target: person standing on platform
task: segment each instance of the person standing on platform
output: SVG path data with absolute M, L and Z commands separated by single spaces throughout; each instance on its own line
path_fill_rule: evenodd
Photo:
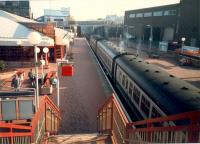
M 19 91 L 21 87 L 22 80 L 21 77 L 17 76 L 17 91 Z
M 34 87 L 35 87 L 35 78 L 33 74 L 33 73 L 31 68 L 28 74 L 29 79 L 31 82 L 31 86 Z
M 11 87 L 12 87 L 16 90 L 14 91 L 19 91 L 21 85 L 21 81 L 19 77 L 16 75 L 14 75 L 14 76 L 11 83 Z

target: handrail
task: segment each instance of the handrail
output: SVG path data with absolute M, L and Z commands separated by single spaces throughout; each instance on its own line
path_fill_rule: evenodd
M 113 143 L 124 143 L 128 144 L 137 143 L 177 143 L 175 142 L 182 143 L 186 143 L 190 142 L 195 143 L 200 142 L 200 111 L 196 111 L 188 112 L 183 113 L 164 117 L 154 118 L 133 122 L 129 122 L 117 99 L 116 99 L 114 95 L 108 98 L 104 104 L 99 108 L 98 113 L 98 124 L 100 124 L 98 131 L 102 133 L 109 132 L 112 137 Z M 173 123 L 177 125 L 171 125 L 170 123 Z M 105 124 L 110 121 L 109 125 Z M 112 105 L 110 108 L 110 103 Z M 105 131 L 108 130 L 110 131 Z
M 10 123 L 0 122 L 0 127 L 3 128 L 11 128 L 20 129 L 31 130 L 31 127 L 29 126 L 23 126 Z
M 117 99 L 113 96 L 114 97 L 113 101 L 116 106 L 117 109 L 119 113 L 123 119 L 125 125 L 127 125 L 129 123 L 128 119 L 122 109 Z
M 113 93 L 112 96 L 109 97 L 105 102 L 98 110 L 98 112 L 102 111 L 105 106 L 110 102 L 113 102 L 115 105 L 118 111 L 123 119 L 125 125 L 128 124 L 128 119 L 122 109 L 118 101 L 114 95 Z
M 48 96 L 42 96 L 40 100 L 41 100 L 40 105 L 38 110 L 35 114 L 30 125 L 30 126 L 19 125 L 11 123 L 0 122 L 0 127 L 3 131 L 5 128 L 5 133 L 4 131 L 0 132 L 0 141 L 6 141 L 5 144 L 11 144 L 15 143 L 16 140 L 19 142 L 18 140 L 20 140 L 20 144 L 27 143 L 27 144 L 35 142 L 40 142 L 37 140 L 41 140 L 46 134 L 46 132 L 55 133 L 53 134 L 57 133 L 58 129 L 58 125 L 61 118 L 59 109 L 55 106 Z M 47 131 L 46 125 L 47 121 L 50 125 L 57 125 L 57 126 L 49 130 L 49 128 Z M 46 114 L 47 112 L 48 111 L 49 111 L 51 116 L 55 117 L 54 118 L 48 119 Z M 17 130 L 17 131 L 12 130 L 14 129 Z
M 46 108 L 47 106 L 51 108 L 54 112 L 55 110 L 54 114 L 59 120 L 61 119 L 60 115 L 60 111 L 59 110 L 53 103 L 48 96 L 43 96 L 41 99 L 40 105 L 38 110 L 33 119 L 31 124 L 32 128 L 32 133 L 33 135 L 36 128 L 39 124 L 39 121 L 44 121 L 40 119 L 43 119 L 45 117 L 46 120 L 46 110 L 47 110 Z M 45 129 L 47 130 L 44 131 L 48 132 L 49 131 L 46 128 L 46 123 L 45 125 Z M 41 134 L 40 132 L 39 134 L 40 129 L 39 131 L 38 129 L 38 134 L 42 135 Z M 38 136 L 37 137 L 38 139 Z
M 103 105 L 98 108 L 98 112 L 100 112 L 108 103 L 112 101 L 114 97 L 113 96 L 109 96 L 111 97 L 107 98 Z
M 196 119 L 200 118 L 200 111 L 193 111 L 191 112 L 187 112 L 179 114 L 168 116 L 163 117 L 155 118 L 148 119 L 134 122 L 132 122 L 128 124 L 129 126 L 133 125 L 135 126 L 139 125 L 148 124 L 159 122 L 174 121 L 186 119 L 190 120 L 195 119 Z
M 61 118 L 60 115 L 60 110 L 59 109 L 52 101 L 48 96 L 45 96 L 45 99 L 47 103 L 51 106 L 51 109 L 52 107 L 54 111 L 56 111 L 59 116 L 59 118 Z
M 0 133 L 0 141 L 4 143 L 5 144 L 12 144 L 16 143 L 15 139 L 16 137 L 20 137 L 21 139 L 21 144 L 24 143 L 31 143 L 31 137 L 32 133 L 31 132 L 31 128 L 30 126 L 26 126 L 18 125 L 11 123 L 0 122 L 0 127 L 2 130 Z M 8 129 L 4 132 L 3 131 L 4 129 Z M 18 131 L 14 131 L 14 129 L 16 130 Z M 18 142 L 19 144 L 19 141 Z
M 58 114 L 59 119 L 61 119 L 60 115 L 60 111 L 59 110 L 53 103 L 50 99 L 50 98 L 47 97 L 49 96 L 45 96 L 41 98 L 41 99 L 40 105 L 38 111 L 35 115 L 33 119 L 31 124 L 33 128 L 34 126 L 35 128 L 35 123 L 39 118 L 40 114 L 44 111 L 45 105 L 45 103 L 48 103 L 49 104 L 52 109 L 53 107 L 54 112 L 55 111 L 57 112 L 54 114 Z

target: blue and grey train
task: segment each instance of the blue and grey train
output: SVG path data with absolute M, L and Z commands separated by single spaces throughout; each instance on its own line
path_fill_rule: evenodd
M 118 52 L 115 47 L 109 42 L 105 40 L 98 36 L 91 36 L 89 42 L 92 49 L 103 66 L 106 72 L 112 81 L 113 85 L 121 94 L 129 106 L 134 112 L 135 116 L 139 119 L 153 118 L 163 116 L 176 114 L 186 112 L 200 110 L 200 90 L 194 86 L 168 73 L 157 66 L 149 63 L 138 57 L 133 54 L 125 52 Z

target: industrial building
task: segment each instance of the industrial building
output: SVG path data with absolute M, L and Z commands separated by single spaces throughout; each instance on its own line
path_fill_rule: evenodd
M 30 1 L 28 0 L 24 1 L 8 0 L 10 1 L 2 0 L 4 1 L 0 1 L 0 10 L 6 11 L 10 13 L 11 13 L 24 17 L 28 18 L 32 18 L 31 10 L 30 5 Z
M 125 11 L 124 26 L 124 33 L 127 34 L 131 35 L 134 39 L 138 40 L 142 40 L 143 42 L 147 41 L 146 42 L 150 41 L 153 43 L 157 43 L 157 44 L 161 41 L 171 42 L 174 41 L 181 42 L 181 38 L 186 38 L 185 44 L 191 46 L 200 46 L 200 15 L 199 17 L 200 11 L 200 1 L 198 0 L 185 0 L 181 0 L 180 3 L 176 4 L 148 8 L 133 10 Z
M 61 10 L 45 9 L 44 10 L 44 16 L 42 16 L 38 18 L 37 19 L 38 22 L 48 23 L 52 23 L 55 24 L 56 27 L 65 28 L 69 26 L 70 9 L 71 8 L 61 8 Z

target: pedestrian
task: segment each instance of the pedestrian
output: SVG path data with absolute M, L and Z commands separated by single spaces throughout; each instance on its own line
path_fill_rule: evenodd
M 33 74 L 33 73 L 31 68 L 28 74 L 29 79 L 31 83 L 31 86 L 34 87 L 35 87 L 35 78 Z
M 19 91 L 21 85 L 21 81 L 19 77 L 16 75 L 14 75 L 14 76 L 11 83 L 11 87 L 12 87 L 16 90 L 14 91 Z
M 21 86 L 22 81 L 21 77 L 17 76 L 17 91 L 19 91 Z
M 28 74 L 29 79 L 32 79 L 33 77 L 33 73 L 31 68 Z

